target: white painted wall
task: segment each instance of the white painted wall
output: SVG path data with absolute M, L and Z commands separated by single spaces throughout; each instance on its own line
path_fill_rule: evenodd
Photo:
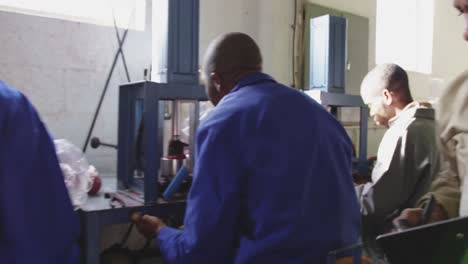
M 264 71 L 273 76 L 279 81 L 288 84 L 292 82 L 291 62 L 292 50 L 292 27 L 294 12 L 294 2 L 282 0 L 238 0 L 234 1 L 226 0 L 200 0 L 200 61 L 203 59 L 204 52 L 210 41 L 221 33 L 237 31 L 247 33 L 257 42 L 261 49 L 264 61 Z
M 376 12 L 376 0 L 357 0 L 353 1 L 343 0 L 308 0 L 308 2 L 339 10 L 345 11 L 357 15 L 369 18 L 369 39 L 364 41 L 368 41 L 369 50 L 368 61 L 369 69 L 375 66 L 375 44 Z M 386 129 L 381 127 L 376 127 L 374 123 L 371 121 L 369 122 L 367 155 L 370 156 L 376 155 L 379 144 Z M 348 127 L 347 130 L 349 135 L 357 147 L 359 140 L 359 127 Z
M 114 32 L 112 28 L 67 21 L 0 12 L 0 40 L 2 44 L 0 51 L 0 78 L 19 88 L 29 97 L 36 106 L 54 137 L 59 138 L 67 138 L 81 147 L 102 87 L 116 48 Z M 264 56 L 264 70 L 279 81 L 287 84 L 291 83 L 291 67 L 293 7 L 293 1 L 277 0 L 201 0 L 200 17 L 200 60 L 211 39 L 224 32 L 237 31 L 248 33 L 258 42 Z M 411 84 L 415 97 L 421 99 L 435 96 L 440 92 L 441 83 L 452 78 L 468 67 L 468 61 L 460 59 L 468 50 L 468 45 L 462 41 L 463 19 L 457 16 L 449 1 L 436 1 L 435 18 L 433 75 L 425 75 L 410 73 Z M 94 134 L 110 142 L 116 142 L 117 128 L 117 84 L 126 81 L 122 66 L 119 63 Z M 310 2 L 368 17 L 370 21 L 369 56 L 369 68 L 375 65 L 375 0 L 309 0 Z M 150 59 L 143 50 L 150 49 L 150 43 L 141 32 L 130 33 L 125 49 L 130 66 L 132 79 L 141 79 L 143 68 L 148 66 Z M 115 173 L 115 151 L 102 149 L 89 151 L 88 158 L 104 172 Z M 370 129 L 369 146 L 369 154 L 375 153 L 382 131 L 381 129 Z
M 423 74 L 410 72 L 410 83 L 414 97 L 418 99 L 432 99 L 438 97 L 446 84 L 448 82 L 464 71 L 468 69 L 468 60 L 463 59 L 465 54 L 468 54 L 468 44 L 463 40 L 464 22 L 463 17 L 457 16 L 457 11 L 452 6 L 452 1 L 435 1 L 434 18 L 433 60 L 433 70 L 432 74 Z
M 37 109 L 54 138 L 66 138 L 81 148 L 84 142 L 91 120 L 117 48 L 117 43 L 114 29 L 109 27 L 0 11 L 0 79 L 16 87 L 28 96 Z M 117 118 L 118 84 L 126 81 L 123 64 L 119 61 L 109 87 L 93 135 L 99 136 L 104 141 L 117 143 Z M 129 31 L 124 49 L 132 80 L 143 79 L 143 69 L 151 64 L 150 54 L 151 36 L 145 32 Z M 97 150 L 88 149 L 87 158 L 104 174 L 114 174 L 116 165 L 116 150 L 101 148 Z
M 438 97 L 443 89 L 445 84 L 462 72 L 468 69 L 468 60 L 462 58 L 468 53 L 468 43 L 464 42 L 462 38 L 464 27 L 464 22 L 462 17 L 457 16 L 457 12 L 452 6 L 452 1 L 439 1 L 435 1 L 433 52 L 433 73 L 428 75 L 413 72 L 409 72 L 410 84 L 413 95 L 417 100 L 431 100 Z M 375 67 L 375 44 L 376 4 L 376 0 L 358 0 L 354 1 L 342 0 L 308 0 L 310 2 L 364 16 L 369 18 L 370 25 L 369 48 L 369 68 Z M 381 128 L 370 127 L 369 132 L 369 145 L 368 150 L 369 154 L 375 153 L 384 130 Z
M 369 67 L 373 67 L 375 64 L 375 29 L 376 21 L 375 23 L 376 15 L 376 0 L 356 0 L 352 1 L 346 0 L 308 0 L 308 2 L 328 7 L 339 10 L 341 10 L 357 15 L 369 18 L 369 41 L 368 39 L 369 47 Z
M 410 81 L 413 94 L 418 99 L 427 99 L 439 95 L 441 89 L 443 89 L 443 83 L 451 79 L 468 68 L 468 60 L 458 59 L 461 54 L 468 54 L 468 45 L 462 40 L 462 34 L 464 27 L 463 22 L 463 18 L 457 16 L 457 12 L 452 6 L 451 1 L 435 1 L 434 28 L 433 53 L 433 73 L 428 75 L 410 72 Z M 307 0 L 310 2 L 364 16 L 369 18 L 370 27 L 369 46 L 369 68 L 375 67 L 375 36 L 376 14 L 376 0 L 358 0 L 354 1 L 342 0 Z
M 37 108 L 54 138 L 67 138 L 80 147 L 83 143 L 101 90 L 117 47 L 114 32 L 112 28 L 82 23 L 4 12 L 0 12 L 0 39 L 2 46 L 0 53 L 0 78 L 13 85 L 25 93 Z M 200 60 L 210 40 L 223 32 L 238 31 L 249 33 L 258 43 L 264 56 L 264 71 L 272 75 L 280 82 L 291 84 L 291 69 L 293 6 L 293 1 L 275 0 L 201 0 L 200 17 Z M 93 135 L 109 142 L 117 142 L 117 85 L 126 81 L 122 65 L 119 61 Z M 142 69 L 150 64 L 148 53 L 151 44 L 146 33 L 131 31 L 124 49 L 130 66 L 132 80 L 142 79 Z M 116 154 L 114 150 L 102 148 L 98 150 L 88 149 L 87 158 L 105 174 L 115 174 L 116 162 Z
M 273 76 L 279 81 L 286 84 L 291 84 L 292 80 L 291 64 L 292 48 L 292 27 L 294 16 L 294 2 L 282 0 L 241 0 L 235 1 L 221 0 L 201 0 L 200 49 L 200 58 L 204 56 L 204 51 L 211 39 L 224 32 L 239 31 L 249 34 L 257 41 L 262 51 L 264 62 L 264 71 Z M 375 59 L 375 0 L 367 0 L 350 1 L 345 0 L 308 0 L 310 2 L 346 11 L 369 18 L 370 22 L 369 54 L 369 67 L 373 67 Z M 369 128 L 368 153 L 374 155 L 384 131 L 382 128 Z M 348 132 L 353 140 L 357 143 L 358 133 L 356 128 L 350 128 Z

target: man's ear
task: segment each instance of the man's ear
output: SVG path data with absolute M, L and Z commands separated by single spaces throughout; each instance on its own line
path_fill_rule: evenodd
M 221 93 L 221 81 L 222 83 L 221 76 L 216 72 L 211 72 L 210 75 L 210 80 L 214 87 L 218 93 Z
M 383 103 L 388 106 L 392 105 L 393 101 L 393 95 L 388 89 L 384 89 L 382 93 Z

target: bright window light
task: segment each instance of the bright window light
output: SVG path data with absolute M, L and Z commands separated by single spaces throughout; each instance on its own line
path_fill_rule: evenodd
M 376 64 L 395 62 L 407 70 L 428 74 L 432 72 L 433 27 L 434 9 L 434 0 L 377 0 L 376 49 Z
M 109 26 L 114 26 L 114 16 L 118 27 L 139 30 L 145 30 L 145 16 L 146 0 L 39 0 L 0 0 L 0 10 L 20 13 L 68 20 L 87 23 Z

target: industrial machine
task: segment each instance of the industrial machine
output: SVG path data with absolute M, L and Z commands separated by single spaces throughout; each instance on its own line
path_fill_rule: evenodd
M 179 169 L 183 167 L 184 174 L 190 174 L 193 162 L 193 147 L 195 132 L 197 128 L 200 114 L 200 102 L 208 100 L 203 87 L 199 85 L 198 60 L 199 1 L 167 1 L 156 1 L 163 8 L 167 8 L 169 15 L 166 22 L 168 26 L 165 30 L 161 31 L 161 39 L 167 39 L 160 51 L 168 50 L 166 54 L 159 54 L 159 82 L 146 81 L 121 85 L 119 97 L 118 174 L 118 190 L 123 191 L 131 191 L 133 197 L 139 199 L 145 204 L 152 204 L 157 203 L 161 193 L 173 179 Z M 189 178 L 183 177 L 187 183 Z
M 118 170 L 118 189 L 140 195 L 131 195 L 147 205 L 156 203 L 161 192 L 173 178 L 178 170 L 184 165 L 188 172 L 191 172 L 193 157 L 194 136 L 198 123 L 200 110 L 199 101 L 207 100 L 203 88 L 196 84 L 141 82 L 130 84 L 120 86 L 119 129 Z M 188 128 L 185 142 L 181 140 L 181 117 L 182 108 L 186 114 Z M 168 122 L 164 122 L 166 105 L 173 109 L 171 116 L 172 123 L 168 127 Z M 167 130 L 171 132 L 168 138 Z
M 109 146 L 117 149 L 118 162 L 117 175 L 118 185 L 114 192 L 105 194 L 108 199 L 102 197 L 91 197 L 81 209 L 80 215 L 83 233 L 83 261 L 88 264 L 96 264 L 100 262 L 100 239 L 102 228 L 108 225 L 128 223 L 130 214 L 136 211 L 157 216 L 180 224 L 185 212 L 184 194 L 189 189 L 194 157 L 194 139 L 200 116 L 200 103 L 207 100 L 204 88 L 199 85 L 198 59 L 199 23 L 199 0 L 159 0 L 152 3 L 161 14 L 153 14 L 153 19 L 158 20 L 152 25 L 160 28 L 161 35 L 153 38 L 159 40 L 155 45 L 160 59 L 157 65 L 153 65 L 159 76 L 155 81 L 139 81 L 120 85 L 119 90 L 118 131 L 118 146 L 104 143 L 95 138 L 91 140 L 92 146 Z M 166 195 L 161 197 L 164 190 Z
M 345 94 L 346 60 L 347 23 L 346 18 L 327 15 L 316 18 L 312 18 L 310 22 L 310 68 L 309 76 L 310 84 L 306 93 L 329 110 L 335 117 L 339 118 L 339 110 L 342 108 L 354 108 L 359 109 L 359 144 L 357 154 L 354 160 L 354 169 L 355 173 L 367 176 L 369 164 L 367 156 L 368 108 L 360 96 Z
M 339 109 L 345 107 L 349 108 L 350 107 L 359 109 L 359 144 L 353 160 L 353 173 L 361 175 L 369 175 L 369 162 L 367 158 L 367 143 L 368 121 L 369 111 L 367 105 L 364 104 L 360 96 L 350 95 L 339 93 L 329 93 L 318 90 L 305 91 L 310 96 L 326 108 L 330 110 L 332 114 L 337 117 Z

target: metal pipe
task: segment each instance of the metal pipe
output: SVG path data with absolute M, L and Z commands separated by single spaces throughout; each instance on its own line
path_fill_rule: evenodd
M 181 166 L 181 167 L 163 194 L 164 199 L 168 200 L 172 198 L 174 195 L 179 189 L 184 180 L 188 175 L 188 172 L 185 166 Z
M 90 143 L 91 147 L 95 149 L 101 146 L 109 147 L 113 148 L 118 149 L 118 146 L 114 144 L 107 143 L 101 142 L 99 138 L 95 137 L 93 137 Z
M 126 61 L 125 56 L 123 52 L 121 52 L 121 55 L 124 68 L 127 79 L 128 82 L 132 82 L 131 81 L 130 77 L 129 72 Z M 117 25 L 116 21 L 115 16 L 113 16 L 114 30 L 115 28 L 116 37 L 118 41 L 119 45 L 122 41 L 121 40 L 119 31 Z
M 172 135 L 174 140 L 177 138 L 175 137 L 179 135 L 179 105 L 180 105 L 178 100 L 174 100 L 172 104 L 173 104 L 172 111 Z
M 85 141 L 83 148 L 83 153 L 86 153 L 87 147 L 89 143 L 91 136 L 92 132 L 94 129 L 96 121 L 106 93 L 113 73 L 118 60 L 119 56 L 122 52 L 122 48 L 126 38 L 129 29 L 127 28 L 124 33 L 122 39 L 120 43 L 117 51 L 115 54 L 114 59 L 105 83 L 104 88 L 102 92 L 95 112 L 93 118 L 92 122 Z

